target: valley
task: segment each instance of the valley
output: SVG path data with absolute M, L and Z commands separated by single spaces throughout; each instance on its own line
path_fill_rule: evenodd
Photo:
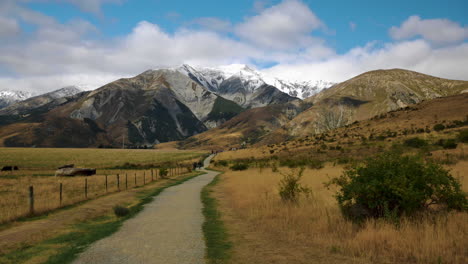
M 350 168 L 358 168 L 371 159 L 385 155 L 414 156 L 423 164 L 434 164 L 448 170 L 460 187 L 459 191 L 466 200 L 468 157 L 465 152 L 467 142 L 468 106 L 467 82 L 442 79 L 404 70 L 390 70 L 369 72 L 323 90 L 304 100 L 290 95 L 266 83 L 252 69 L 236 66 L 229 70 L 197 69 L 184 65 L 178 68 L 150 70 L 132 78 L 118 80 L 93 91 L 81 91 L 71 88 L 17 102 L 0 110 L 0 158 L 4 166 L 17 166 L 21 170 L 0 173 L 1 221 L 0 237 L 18 236 L 16 242 L 5 242 L 0 260 L 6 263 L 18 263 L 60 259 L 88 258 L 81 250 L 71 251 L 52 242 L 80 232 L 94 234 L 66 245 L 88 245 L 117 231 L 125 219 L 115 216 L 114 207 L 138 208 L 156 193 L 201 174 L 193 170 L 193 165 L 211 153 L 217 153 L 209 167 L 221 172 L 201 193 L 206 207 L 203 234 L 207 242 L 205 258 L 208 263 L 309 263 L 311 258 L 318 263 L 429 263 L 433 262 L 464 263 L 468 257 L 464 252 L 467 213 L 464 209 L 444 212 L 436 208 L 414 214 L 369 218 L 359 225 L 347 218 L 335 197 L 340 188 L 330 185 L 330 181 L 344 176 Z M 98 169 L 96 176 L 54 177 L 55 169 L 65 164 Z M 287 175 L 293 179 L 298 175 L 295 204 L 284 202 L 280 191 Z M 55 221 L 57 232 L 47 232 L 35 223 L 43 223 L 47 226 Z M 32 214 L 28 190 L 29 186 L 34 186 L 34 210 Z M 101 235 L 94 233 L 93 225 L 108 230 Z M 30 239 L 21 235 L 25 229 L 37 235 Z M 101 242 L 96 250 L 106 248 L 106 242 Z M 81 227 L 77 226 L 78 221 L 86 223 Z

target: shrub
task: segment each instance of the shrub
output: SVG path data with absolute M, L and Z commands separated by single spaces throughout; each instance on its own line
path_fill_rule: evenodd
M 159 169 L 159 176 L 162 178 L 166 178 L 168 174 L 168 169 L 164 167 L 163 167 Z
M 294 169 L 287 173 L 280 173 L 283 177 L 279 183 L 279 194 L 282 200 L 285 202 L 296 204 L 299 202 L 300 194 L 304 194 L 308 197 L 311 192 L 310 188 L 302 186 L 299 182 L 304 172 L 304 168 L 302 168 L 298 171 Z
M 411 138 L 404 141 L 404 145 L 410 147 L 417 148 L 421 148 L 427 145 L 427 141 L 423 139 L 421 139 L 417 137 L 413 138 Z
M 468 129 L 467 129 L 460 131 L 458 135 L 458 139 L 459 141 L 464 143 L 468 143 Z
M 468 203 L 466 195 L 461 189 L 460 183 L 445 169 L 441 165 L 431 162 L 425 162 L 418 156 L 404 156 L 396 152 L 388 152 L 379 156 L 366 160 L 363 165 L 357 165 L 348 169 L 339 177 L 331 180 L 328 184 L 338 185 L 339 189 L 336 197 L 343 214 L 347 218 L 358 222 L 370 217 L 376 218 L 381 217 L 408 215 L 427 209 L 434 204 L 449 210 L 468 210 Z
M 249 164 L 243 163 L 237 163 L 233 165 L 229 168 L 234 171 L 240 171 L 247 170 L 249 166 L 247 165 Z
M 224 160 L 218 160 L 220 161 L 216 161 L 215 164 L 216 166 L 220 166 L 227 167 L 228 165 L 228 161 Z
M 437 124 L 435 125 L 434 125 L 433 129 L 438 132 L 444 130 L 446 127 L 442 124 Z
M 437 144 L 445 149 L 456 149 L 458 144 L 457 143 L 455 139 L 440 139 L 437 143 Z
M 123 217 L 129 214 L 130 212 L 130 210 L 128 208 L 121 206 L 118 205 L 113 207 L 114 213 L 117 217 Z

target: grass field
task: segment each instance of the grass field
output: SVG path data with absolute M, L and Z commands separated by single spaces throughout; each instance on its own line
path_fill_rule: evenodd
M 124 166 L 128 163 L 155 166 L 162 164 L 172 167 L 178 167 L 177 171 L 171 170 L 170 174 L 180 174 L 188 171 L 184 164 L 188 165 L 197 160 L 205 153 L 201 152 L 175 151 L 138 150 L 96 149 L 46 149 L 0 148 L 0 166 L 13 165 L 20 167 L 19 171 L 0 173 L 0 223 L 7 222 L 29 215 L 29 186 L 34 186 L 34 205 L 35 213 L 40 214 L 61 207 L 74 204 L 87 199 L 93 199 L 104 194 L 118 191 L 117 174 L 119 175 L 120 190 L 129 189 L 147 184 L 158 177 L 158 169 L 135 170 L 129 169 L 109 169 L 107 168 Z M 77 167 L 92 167 L 97 168 L 97 175 L 86 177 L 54 177 L 55 170 L 58 166 L 73 163 Z M 60 184 L 62 184 L 62 201 L 60 201 Z M 85 184 L 87 184 L 87 193 L 85 193 Z M 106 174 L 107 176 L 107 190 L 106 187 Z
M 331 177 L 339 176 L 342 172 L 343 167 L 327 165 L 324 169 L 317 170 L 307 169 L 301 182 L 312 188 L 312 194 L 308 199 L 304 198 L 297 207 L 282 203 L 278 194 L 278 183 L 281 177 L 280 173 L 274 172 L 269 168 L 260 169 L 256 168 L 238 172 L 228 171 L 221 176 L 221 180 L 215 189 L 225 225 L 231 235 L 233 246 L 232 263 L 411 263 L 468 263 L 468 252 L 465 247 L 468 243 L 468 213 L 453 212 L 445 215 L 426 215 L 419 219 L 404 218 L 399 227 L 382 220 L 370 220 L 361 227 L 354 225 L 342 217 L 333 195 L 335 191 L 326 189 L 323 184 Z M 464 190 L 468 192 L 468 162 L 464 161 L 451 166 L 452 174 L 460 177 Z M 279 171 L 289 171 L 286 167 Z
M 0 166 L 11 165 L 17 166 L 21 168 L 38 169 L 54 169 L 65 164 L 73 164 L 77 167 L 107 168 L 124 165 L 126 163 L 143 164 L 153 164 L 169 162 L 175 162 L 198 158 L 206 152 L 198 151 L 181 151 L 159 150 L 121 149 L 70 149 L 48 148 L 0 148 Z

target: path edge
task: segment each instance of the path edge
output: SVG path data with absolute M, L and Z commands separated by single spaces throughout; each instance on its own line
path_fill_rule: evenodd
M 206 247 L 205 255 L 205 259 L 208 264 L 217 264 L 226 263 L 230 260 L 232 244 L 229 240 L 229 236 L 226 228 L 221 219 L 221 213 L 218 209 L 218 201 L 212 196 L 213 188 L 220 182 L 220 177 L 224 173 L 219 171 L 211 170 L 219 173 L 211 182 L 202 189 L 201 196 L 203 207 L 202 212 L 205 218 L 202 228 L 204 235 Z
M 201 171 L 198 171 L 191 175 L 185 178 L 174 181 L 170 181 L 159 187 L 142 194 L 139 198 L 140 201 L 136 204 L 130 207 L 130 212 L 127 216 L 115 219 L 109 221 L 110 216 L 109 215 L 96 218 L 76 225 L 78 230 L 49 239 L 31 247 L 35 253 L 40 252 L 45 247 L 50 244 L 55 244 L 58 242 L 69 243 L 68 246 L 58 249 L 56 254 L 52 256 L 43 263 L 48 264 L 59 264 L 70 263 L 73 261 L 93 243 L 111 235 L 118 231 L 125 221 L 135 217 L 138 213 L 144 209 L 144 206 L 154 200 L 154 198 L 160 194 L 166 189 L 174 186 L 179 185 L 196 177 L 207 174 Z M 14 260 L 18 252 L 16 250 L 5 255 L 10 255 Z M 36 251 L 32 248 L 37 248 Z

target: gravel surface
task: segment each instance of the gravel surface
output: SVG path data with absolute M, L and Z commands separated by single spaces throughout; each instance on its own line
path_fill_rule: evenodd
M 72 263 L 129 263 L 133 264 L 142 263 L 163 263 L 168 264 L 175 263 L 179 264 L 186 263 L 194 264 L 199 263 L 204 263 L 205 245 L 202 230 L 202 224 L 204 220 L 202 213 L 202 205 L 200 195 L 202 188 L 210 182 L 219 173 L 211 171 L 205 171 L 206 173 L 179 185 L 167 188 L 150 203 L 136 216 L 126 221 L 118 232 L 93 244 Z M 205 166 L 209 164 L 210 156 L 205 162 Z

